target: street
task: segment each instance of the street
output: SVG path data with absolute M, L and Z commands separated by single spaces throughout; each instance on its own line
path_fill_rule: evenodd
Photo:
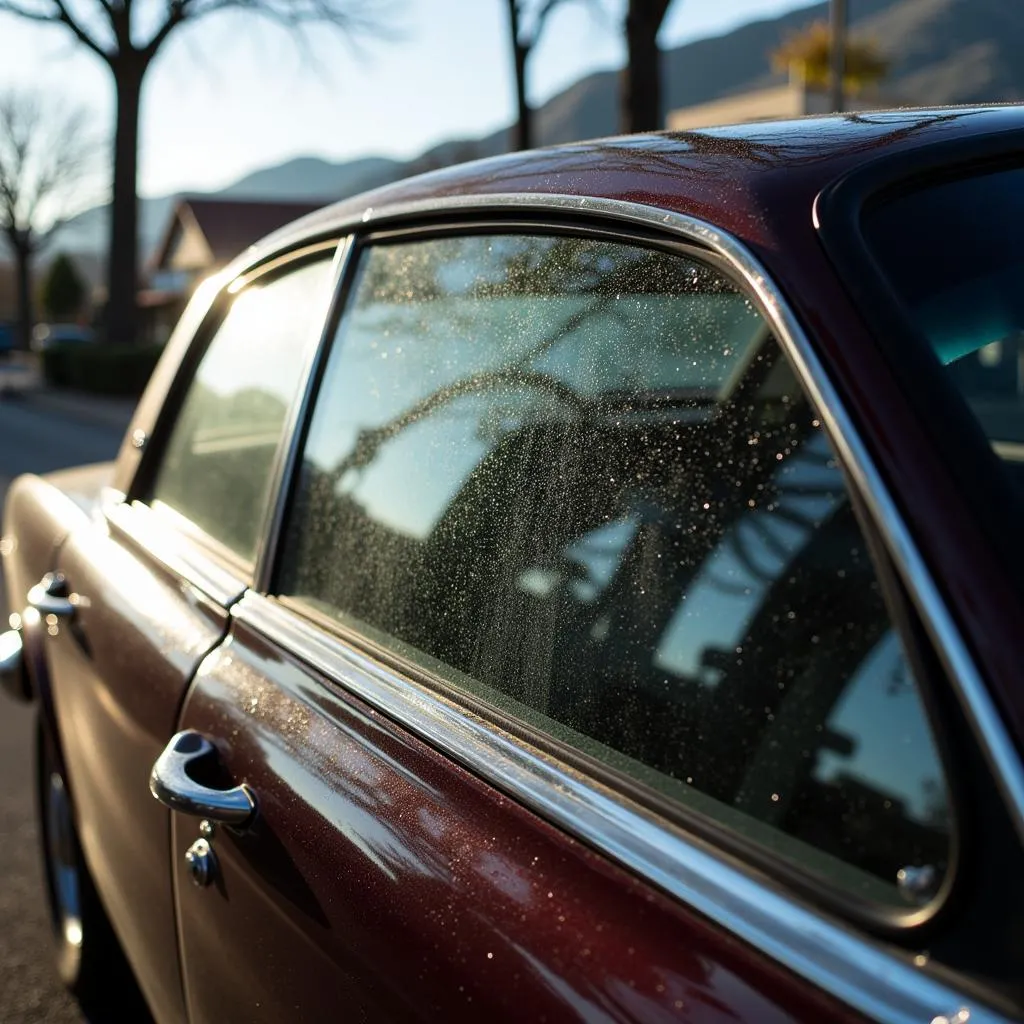
M 0 862 L 4 865 L 0 891 L 0 1020 L 7 1024 L 27 1022 L 83 1022 L 84 1018 L 73 1000 L 63 991 L 53 965 L 40 869 L 32 787 L 31 740 L 34 710 L 0 697 Z M 0 496 L 4 495 L 11 479 L 24 472 L 44 472 L 72 465 L 114 458 L 123 432 L 114 427 L 35 408 L 28 397 L 0 396 Z M 8 611 L 5 596 L 0 597 L 0 611 L 5 629 Z

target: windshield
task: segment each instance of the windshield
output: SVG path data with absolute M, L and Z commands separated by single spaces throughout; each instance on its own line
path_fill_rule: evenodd
M 863 226 L 868 244 L 917 329 L 925 336 L 1002 459 L 1020 481 L 1024 472 L 1024 286 L 1024 168 L 1010 168 L 939 183 L 895 199 L 866 214 Z

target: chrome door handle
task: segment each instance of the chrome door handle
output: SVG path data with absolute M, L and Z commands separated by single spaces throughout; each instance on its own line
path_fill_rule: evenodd
M 71 598 L 70 589 L 65 577 L 59 573 L 48 573 L 40 581 L 28 591 L 27 599 L 30 605 L 43 616 L 53 615 L 59 618 L 71 618 L 75 612 L 76 604 Z
M 186 730 L 175 735 L 154 764 L 150 779 L 150 790 L 155 798 L 173 810 L 200 817 L 241 830 L 249 826 L 256 815 L 256 801 L 252 791 L 245 783 L 226 790 L 213 789 L 196 782 L 189 773 L 191 767 L 204 759 L 216 756 L 216 750 L 210 741 L 194 730 Z

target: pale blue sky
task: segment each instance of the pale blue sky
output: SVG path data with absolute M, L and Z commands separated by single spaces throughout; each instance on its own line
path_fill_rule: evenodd
M 372 154 L 409 157 L 446 138 L 482 136 L 512 121 L 514 103 L 505 0 L 403 0 L 402 39 L 368 45 L 364 58 L 355 57 L 339 37 L 320 28 L 310 35 L 309 51 L 303 54 L 278 27 L 237 13 L 216 15 L 173 36 L 151 70 L 144 95 L 139 190 L 145 195 L 224 186 L 251 170 L 304 154 L 339 159 Z M 37 86 L 92 108 L 99 130 L 111 131 L 112 89 L 106 69 L 98 60 L 74 45 L 67 32 L 0 15 L 0 88 Z M 542 101 L 589 71 L 621 65 L 623 51 L 616 15 L 598 22 L 580 5 L 569 4 L 555 13 L 530 65 L 533 100 Z M 672 46 L 807 4 L 807 0 L 675 0 L 662 34 L 662 45 Z M 622 0 L 606 0 L 609 10 L 622 7 Z

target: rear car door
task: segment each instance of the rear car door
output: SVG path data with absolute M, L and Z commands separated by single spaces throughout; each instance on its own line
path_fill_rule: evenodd
M 172 733 L 186 687 L 202 658 L 225 635 L 229 605 L 246 589 L 269 502 L 278 450 L 286 433 L 308 357 L 318 337 L 329 296 L 333 248 L 229 285 L 200 329 L 145 452 L 140 473 L 127 499 L 109 504 L 105 517 L 73 533 L 61 548 L 57 566 L 72 593 L 66 616 L 50 615 L 48 651 L 56 725 L 85 856 L 97 888 L 147 999 L 160 1021 L 184 1021 L 169 862 L 170 828 L 168 812 L 151 798 L 148 783 L 151 766 Z
M 354 249 L 282 503 L 280 535 L 260 563 L 256 585 L 232 608 L 229 635 L 202 663 L 182 711 L 183 765 L 204 736 L 217 754 L 194 759 L 214 812 L 217 789 L 250 794 L 257 813 L 234 828 L 175 812 L 172 847 L 190 1020 L 319 1021 L 344 1013 L 362 1020 L 748 1020 L 931 1019 L 958 1007 L 959 991 L 922 969 L 921 942 L 940 939 L 963 854 L 949 737 L 961 738 L 889 560 L 802 384 L 807 371 L 718 255 L 689 245 L 541 222 L 498 230 L 493 224 L 368 236 Z

